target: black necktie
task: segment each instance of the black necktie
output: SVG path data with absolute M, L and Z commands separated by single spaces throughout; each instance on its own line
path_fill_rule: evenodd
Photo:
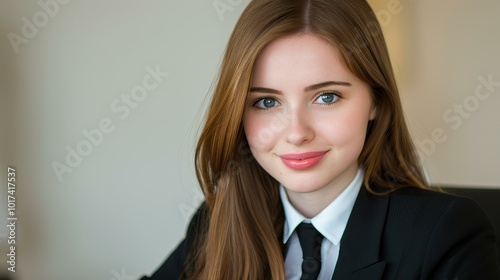
M 319 274 L 321 267 L 321 245 L 323 237 L 315 228 L 312 224 L 308 223 L 302 223 L 298 225 L 296 230 L 299 239 L 303 254 L 302 273 L 301 280 L 316 280 Z

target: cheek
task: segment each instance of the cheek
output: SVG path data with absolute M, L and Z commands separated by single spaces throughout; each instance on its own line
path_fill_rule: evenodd
M 260 115 L 249 115 L 246 121 L 245 130 L 246 135 L 250 145 L 255 149 L 262 150 L 272 150 L 279 140 L 282 135 L 287 123 L 285 118 L 283 118 L 281 114 L 277 113 L 272 114 Z
M 344 114 L 340 114 L 333 118 L 330 123 L 323 123 L 317 131 L 324 131 L 324 137 L 328 139 L 335 146 L 349 146 L 354 147 L 357 149 L 363 146 L 367 129 L 368 119 L 364 115 L 354 111 Z
M 252 150 L 258 151 L 271 149 L 276 141 L 278 133 L 284 127 L 281 123 L 274 118 L 266 118 L 252 114 L 253 113 L 249 113 L 244 116 L 243 122 L 245 134 L 247 138 L 248 143 Z

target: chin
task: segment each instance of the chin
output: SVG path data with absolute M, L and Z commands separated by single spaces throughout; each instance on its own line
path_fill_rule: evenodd
M 282 184 L 288 192 L 289 191 L 299 193 L 309 193 L 317 191 L 323 188 L 325 186 L 322 184 L 316 184 L 311 182 L 311 180 L 306 180 L 305 182 L 301 183 L 297 180 L 291 181 L 292 180 L 288 180 L 282 183 Z

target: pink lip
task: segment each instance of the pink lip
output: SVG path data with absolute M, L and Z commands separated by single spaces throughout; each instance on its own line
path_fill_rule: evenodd
M 285 154 L 279 156 L 285 165 L 292 169 L 297 170 L 305 170 L 313 167 L 319 163 L 323 158 L 328 151 L 314 151 L 316 152 L 311 152 L 296 154 Z

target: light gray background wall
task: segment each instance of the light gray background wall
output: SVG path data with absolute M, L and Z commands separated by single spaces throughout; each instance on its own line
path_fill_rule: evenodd
M 17 279 L 132 279 L 154 270 L 183 236 L 187 220 L 201 199 L 192 164 L 193 150 L 207 95 L 214 80 L 227 39 L 247 0 L 131 1 L 67 0 L 51 7 L 49 16 L 40 3 L 59 3 L 54 0 L 28 1 L 1 0 L 0 9 L 0 150 L 1 178 L 0 221 L 6 221 L 6 170 L 8 165 L 16 166 L 17 184 Z M 407 117 L 430 179 L 432 183 L 499 187 L 500 129 L 500 86 L 493 86 L 488 97 L 484 88 L 480 100 L 473 96 L 481 77 L 500 83 L 500 42 L 499 23 L 500 1 L 373 0 L 373 6 L 382 19 L 400 86 Z M 134 94 L 149 74 L 147 67 L 168 73 L 168 77 L 161 77 L 157 87 L 148 91 L 126 116 L 123 110 L 126 103 L 121 98 Z M 113 128 L 88 149 L 83 131 L 95 131 L 103 121 Z M 7 229 L 4 225 L 0 229 L 0 272 L 6 271 Z M 24 36 L 25 19 L 34 24 L 37 31 L 26 29 L 27 38 L 16 49 L 9 40 L 8 33 Z M 79 162 L 72 156 L 73 168 L 66 161 L 68 147 L 88 154 Z M 53 168 L 54 161 L 66 165 L 72 170 L 58 177 Z M 453 111 L 454 105 L 464 103 L 469 110 L 462 115 Z M 227 10 L 217 12 L 215 6 Z

